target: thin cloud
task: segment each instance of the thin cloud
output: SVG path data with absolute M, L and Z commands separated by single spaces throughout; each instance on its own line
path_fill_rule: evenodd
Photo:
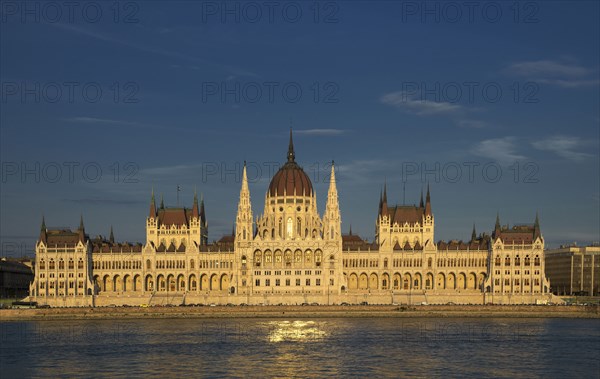
M 87 117 L 84 116 L 80 117 L 73 117 L 62 119 L 65 121 L 73 123 L 86 124 L 101 124 L 115 126 L 127 126 L 136 128 L 153 129 L 177 129 L 181 130 L 181 128 L 171 128 L 163 126 L 142 123 L 131 121 L 111 119 L 107 119 L 92 117 Z
M 201 63 L 220 68 L 239 76 L 259 77 L 259 75 L 248 70 L 232 65 L 224 65 L 202 58 L 154 47 L 129 42 L 121 38 L 118 38 L 84 28 L 72 25 L 59 23 L 50 23 L 47 24 L 65 30 L 107 42 L 118 44 L 144 52 L 180 59 Z M 201 69 L 197 66 L 187 66 L 196 69 Z M 178 65 L 171 65 L 173 66 L 181 67 Z
M 556 136 L 548 138 L 542 140 L 533 142 L 532 145 L 535 149 L 552 152 L 563 158 L 574 161 L 582 161 L 593 156 L 593 155 L 577 151 L 584 146 L 584 142 L 577 137 L 561 136 Z
M 513 164 L 516 161 L 525 159 L 526 157 L 517 153 L 516 150 L 515 137 L 505 137 L 501 138 L 484 140 L 478 143 L 471 151 L 473 154 L 492 159 L 503 165 Z
M 546 75 L 558 77 L 564 76 L 571 77 L 581 77 L 589 74 L 591 71 L 584 67 L 574 64 L 568 64 L 550 60 L 539 60 L 537 61 L 529 61 L 514 63 L 508 67 L 508 71 L 516 75 L 525 76 L 546 76 Z
M 413 96 L 408 95 L 405 91 L 399 91 L 386 94 L 381 97 L 380 101 L 384 104 L 396 107 L 411 113 L 418 115 L 426 115 L 450 113 L 454 113 L 462 109 L 460 105 L 447 102 L 436 102 L 423 99 L 417 99 Z
M 464 128 L 468 128 L 479 129 L 488 127 L 488 125 L 486 122 L 479 120 L 471 120 L 466 119 L 462 120 L 458 120 L 457 123 L 459 127 Z
M 536 82 L 558 86 L 564 88 L 577 88 L 593 86 L 600 84 L 600 80 L 593 76 L 595 71 L 574 63 L 566 63 L 550 60 L 539 60 L 537 61 L 527 61 L 515 63 L 507 67 L 505 71 L 509 74 L 523 77 Z
M 328 136 L 339 135 L 343 134 L 347 132 L 346 130 L 338 129 L 307 129 L 305 130 L 294 130 L 294 133 L 300 135 L 307 135 Z

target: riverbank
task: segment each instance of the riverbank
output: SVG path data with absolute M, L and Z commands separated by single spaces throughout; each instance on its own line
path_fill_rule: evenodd
M 21 309 L 12 309 L 0 310 L 0 321 L 61 320 L 107 319 L 188 318 L 298 318 L 302 319 L 319 318 L 409 318 L 432 317 L 489 318 L 600 318 L 600 306 L 531 306 L 527 305 L 511 306 L 504 305 L 470 306 L 447 305 L 393 306 L 370 306 L 365 306 L 210 306 L 196 307 L 150 307 L 146 308 L 132 307 Z

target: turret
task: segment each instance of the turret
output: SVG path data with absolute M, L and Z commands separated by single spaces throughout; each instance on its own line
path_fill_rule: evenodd
M 332 240 L 340 237 L 341 233 L 341 221 L 337 189 L 336 183 L 334 162 L 332 161 L 330 180 L 326 208 L 324 218 L 324 232 L 323 234 L 326 239 Z
M 242 177 L 242 184 L 240 192 L 236 222 L 236 228 L 237 235 L 235 239 L 236 241 L 250 241 L 253 236 L 253 220 L 247 174 L 246 162 L 244 162 Z
M 192 211 L 192 217 L 196 219 L 200 218 L 199 217 L 199 211 L 198 200 L 196 190 L 194 193 L 194 197 Z

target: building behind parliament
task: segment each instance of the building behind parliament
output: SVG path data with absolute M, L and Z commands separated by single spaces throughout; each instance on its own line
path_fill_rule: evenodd
M 477 235 L 473 229 L 470 241 L 434 241 L 435 221 L 429 187 L 417 206 L 388 205 L 387 188 L 380 194 L 374 242 L 368 242 L 353 234 L 343 234 L 334 167 L 332 167 L 324 214 L 318 214 L 316 195 L 309 177 L 296 162 L 291 132 L 286 162 L 273 177 L 267 190 L 262 214 L 254 218 L 246 170 L 244 165 L 234 233 L 214 243 L 208 244 L 208 223 L 203 200 L 194 195 L 192 208 L 164 206 L 162 199 L 158 207 L 152 192 L 146 224 L 146 243 L 116 243 L 111 229 L 110 238 L 87 236 L 82 218 L 78 230 L 48 229 L 43 220 L 36 248 L 35 280 L 30 287 L 30 300 L 53 306 L 70 306 L 216 304 L 361 304 L 447 304 L 515 304 L 551 301 L 550 284 L 545 275 L 544 242 L 537 216 L 531 225 L 502 226 L 498 216 L 493 233 Z

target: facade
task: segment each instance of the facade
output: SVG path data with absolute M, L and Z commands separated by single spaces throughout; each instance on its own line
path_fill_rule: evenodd
M 600 245 L 583 247 L 571 246 L 562 246 L 557 249 L 546 250 L 546 270 L 548 277 L 552 282 L 552 292 L 557 295 L 569 295 L 598 296 L 600 293 Z
M 368 242 L 353 234 L 343 234 L 334 167 L 332 167 L 324 214 L 317 212 L 317 197 L 309 177 L 296 162 L 291 132 L 286 162 L 273 177 L 266 192 L 263 212 L 254 220 L 245 164 L 243 172 L 234 232 L 215 243 L 208 244 L 208 224 L 202 199 L 199 204 L 196 194 L 191 208 L 156 206 L 153 193 L 146 223 L 146 244 L 116 243 L 111 229 L 110 238 L 86 236 L 82 219 L 77 230 L 48 230 L 43 222 L 36 248 L 37 269 L 30 290 L 31 301 L 55 306 L 153 305 L 204 304 L 362 304 L 434 304 L 531 303 L 550 300 L 549 285 L 544 272 L 544 242 L 537 218 L 533 225 L 501 226 L 498 218 L 492 235 L 473 232 L 470 241 L 434 241 L 435 223 L 429 187 L 424 202 L 422 194 L 419 205 L 388 205 L 387 187 L 380 196 L 374 242 Z

